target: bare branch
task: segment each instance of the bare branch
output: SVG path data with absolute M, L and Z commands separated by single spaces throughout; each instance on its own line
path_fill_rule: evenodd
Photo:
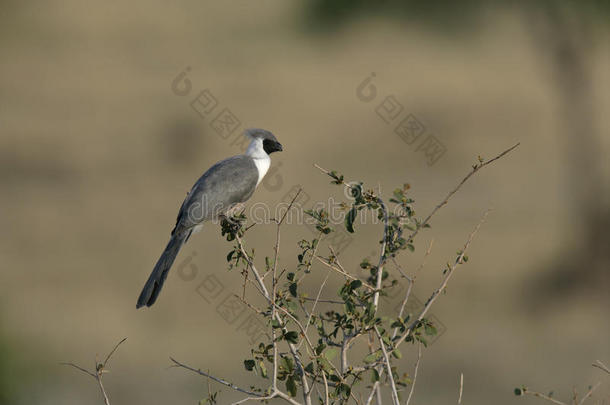
M 125 337 L 115 345 L 115 346 L 112 350 L 107 356 L 101 366 L 105 368 L 108 362 L 121 344 L 125 342 L 127 339 L 127 337 Z
M 461 404 L 462 397 L 463 391 L 463 373 L 461 373 L 460 376 L 460 383 L 459 392 L 458 405 Z
M 61 365 L 65 365 L 73 367 L 87 374 L 95 379 L 97 379 L 97 376 L 89 371 L 73 363 L 70 363 L 62 362 Z
M 335 266 L 327 259 L 318 255 L 314 257 L 327 267 L 352 280 L 357 280 L 361 281 L 363 286 L 368 289 L 374 292 L 375 288 L 376 287 L 374 287 L 354 276 L 346 272 L 346 271 Z
M 326 275 L 326 276 L 319 289 L 315 300 L 310 313 L 308 316 L 307 322 L 305 326 L 304 335 L 307 336 L 307 332 L 313 315 L 318 302 L 319 302 L 321 293 L 324 287 L 328 280 L 330 274 L 330 270 L 329 270 Z M 300 349 L 302 342 L 300 342 L 298 348 Z
M 547 395 L 527 389 L 522 391 L 525 394 L 531 395 L 548 401 L 554 403 L 558 405 L 569 405 L 565 403 L 555 399 Z
M 384 344 L 383 339 L 376 326 L 374 326 L 374 330 L 376 334 L 379 341 L 382 352 L 384 357 L 391 388 L 392 390 L 392 399 L 394 405 L 400 405 L 395 383 L 394 380 L 389 357 Z
M 481 163 L 477 165 L 474 165 L 472 169 L 461 181 L 453 190 L 449 192 L 445 199 L 441 201 L 410 235 L 406 238 L 407 242 L 411 242 L 423 227 L 428 224 L 430 220 L 441 208 L 447 204 L 449 200 L 463 185 L 470 177 L 483 168 L 501 158 L 516 148 L 521 144 L 518 143 L 491 159 Z
M 328 382 L 324 372 L 323 371 L 322 375 L 324 383 L 325 389 L 325 399 L 324 404 L 327 405 L 329 404 L 329 393 Z
M 413 394 L 418 374 L 418 370 L 421 358 L 421 352 L 422 354 L 421 348 L 421 344 L 418 344 L 418 357 L 415 366 L 413 379 L 411 383 L 411 387 L 409 395 L 405 404 L 405 405 L 409 405 L 411 399 Z
M 106 367 L 108 362 L 117 349 L 121 344 L 127 340 L 127 338 L 123 338 L 122 340 L 118 342 L 106 357 L 104 361 L 100 364 L 96 359 L 94 372 L 89 371 L 73 363 L 61 363 L 59 364 L 70 366 L 94 378 L 98 384 L 106 405 L 110 405 L 110 402 L 102 381 L 102 377 L 103 373 L 107 372 Z
M 170 359 L 174 364 L 175 367 L 180 367 L 193 372 L 200 375 L 211 379 L 234 390 L 245 394 L 254 397 L 259 398 L 263 397 L 263 396 L 254 392 L 241 388 L 234 384 L 228 381 L 221 378 L 216 377 L 199 369 L 195 369 L 174 359 L 174 358 L 170 357 Z
M 395 258 L 391 258 L 399 270 L 400 273 L 409 281 L 409 285 L 404 298 L 401 304 L 401 307 L 398 315 L 401 319 L 403 317 L 404 311 L 412 290 L 413 285 L 415 282 L 418 274 L 423 268 L 426 262 L 428 256 L 430 255 L 434 240 L 432 239 L 425 254 L 422 262 L 412 277 L 409 277 L 405 275 L 396 261 Z M 395 327 L 391 338 L 394 339 L 398 332 L 398 327 Z
M 596 363 L 592 364 L 592 366 L 600 369 L 604 371 L 609 374 L 610 374 L 610 369 L 603 363 L 599 360 L 596 360 Z
M 301 405 L 301 404 L 293 399 L 288 395 L 280 391 L 277 391 L 276 394 L 278 397 L 283 399 L 289 403 L 293 405 Z
M 447 271 L 438 289 L 434 291 L 427 301 L 424 307 L 417 318 L 413 321 L 404 333 L 395 344 L 395 347 L 398 347 L 413 331 L 419 323 L 425 316 L 432 305 L 436 300 L 443 290 L 444 291 L 451 277 L 458 265 L 462 264 L 465 255 L 474 237 L 486 219 L 491 209 L 488 209 L 470 235 L 455 263 Z
M 591 387 L 583 397 L 579 403 L 577 404 L 579 405 L 583 405 L 586 399 L 590 397 L 593 393 L 601 384 L 601 382 L 598 382 L 596 385 Z
M 299 188 L 299 189 L 291 201 L 286 211 L 281 218 L 279 222 L 277 222 L 278 226 L 282 226 L 281 225 L 286 217 L 292 206 L 298 197 L 301 193 L 302 192 L 302 188 Z

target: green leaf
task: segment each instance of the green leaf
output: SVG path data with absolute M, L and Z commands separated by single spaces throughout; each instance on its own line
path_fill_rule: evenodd
M 341 393 L 343 397 L 347 399 L 350 396 L 351 392 L 351 388 L 346 384 L 341 383 L 340 385 L 339 383 L 338 389 L 339 393 Z
M 337 352 L 337 349 L 335 348 L 330 348 L 324 352 L 324 356 L 327 360 L 332 361 L 332 359 L 336 356 Z
M 372 369 L 371 382 L 374 383 L 380 380 L 380 376 L 377 370 L 376 369 Z
M 326 347 L 327 346 L 323 343 L 320 343 L 315 349 L 317 355 L 320 355 Z
M 263 378 L 267 378 L 268 376 L 267 369 L 263 361 L 259 361 L 259 366 L 261 373 L 261 374 Z
M 286 383 L 286 388 L 289 393 L 291 397 L 296 397 L 297 393 L 297 386 L 293 376 L 292 375 L 287 378 Z
M 363 360 L 366 363 L 372 363 L 376 361 L 381 357 L 381 353 L 380 351 L 376 351 L 376 352 L 370 354 L 366 356 Z
M 298 332 L 294 331 L 289 331 L 284 335 L 284 339 L 290 343 L 296 344 L 297 342 L 298 344 Z
M 398 350 L 400 349 L 394 349 L 394 352 L 393 350 L 392 354 L 395 358 L 400 359 L 402 358 L 402 355 L 400 351 Z
M 255 360 L 250 359 L 248 360 L 244 360 L 244 364 L 245 368 L 247 371 L 251 371 L 254 369 L 255 365 Z
M 290 284 L 289 289 L 290 294 L 294 297 L 297 297 L 297 284 L 294 282 Z
M 358 288 L 362 286 L 362 284 L 363 284 L 361 280 L 353 280 L 350 284 L 350 289 L 353 290 Z
M 345 219 L 345 226 L 347 231 L 351 233 L 354 233 L 353 223 L 356 218 L 357 214 L 357 209 L 353 206 L 350 211 L 346 214 Z
M 289 372 L 287 373 L 292 373 L 294 369 L 294 363 L 292 359 L 288 357 L 282 357 L 283 363 L 284 368 Z
M 430 323 L 426 323 L 424 327 L 424 328 L 426 335 L 433 336 L 437 334 L 437 329 Z

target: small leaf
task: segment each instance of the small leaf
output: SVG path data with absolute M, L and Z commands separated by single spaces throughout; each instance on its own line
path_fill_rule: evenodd
M 353 290 L 354 290 L 362 286 L 362 284 L 363 284 L 361 280 L 353 280 L 350 284 L 350 289 Z
M 294 297 L 297 297 L 297 284 L 293 282 L 293 283 L 290 284 L 289 289 L 290 294 Z
M 357 209 L 353 206 L 350 211 L 346 214 L 345 219 L 345 226 L 347 231 L 351 233 L 354 233 L 353 225 L 355 218 L 356 220 L 357 213 Z
M 293 376 L 292 375 L 287 378 L 286 383 L 286 388 L 289 393 L 291 397 L 296 397 L 297 393 L 297 386 Z
M 332 359 L 336 356 L 337 352 L 337 349 L 333 348 L 330 348 L 324 352 L 324 356 L 327 360 L 332 361 Z
M 372 363 L 376 361 L 381 357 L 381 353 L 380 351 L 376 351 L 376 352 L 370 354 L 366 356 L 363 360 L 366 363 Z
M 284 339 L 290 343 L 296 344 L 297 342 L 298 344 L 298 332 L 294 331 L 289 331 L 291 332 L 287 332 L 284 336 Z
M 267 369 L 263 361 L 259 361 L 259 366 L 261 373 L 261 374 L 263 378 L 267 378 L 268 376 Z
M 244 360 L 244 364 L 245 368 L 247 371 L 251 371 L 254 369 L 255 365 L 255 361 L 251 359 L 247 360 Z

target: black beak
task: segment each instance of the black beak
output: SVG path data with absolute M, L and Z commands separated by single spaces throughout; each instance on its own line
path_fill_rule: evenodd
M 279 142 L 276 142 L 275 147 L 276 145 L 276 151 L 283 151 L 283 147 L 282 146 Z

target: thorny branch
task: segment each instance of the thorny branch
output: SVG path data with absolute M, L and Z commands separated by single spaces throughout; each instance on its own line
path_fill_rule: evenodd
M 71 362 L 67 363 L 61 363 L 59 364 L 70 366 L 90 376 L 95 379 L 99 387 L 103 397 L 105 405 L 110 405 L 109 397 L 108 396 L 103 385 L 102 378 L 103 373 L 110 372 L 107 369 L 107 365 L 109 361 L 120 345 L 128 339 L 124 338 L 119 341 L 109 353 L 103 362 L 98 362 L 97 355 L 95 363 L 95 371 L 93 372 L 86 369 Z

